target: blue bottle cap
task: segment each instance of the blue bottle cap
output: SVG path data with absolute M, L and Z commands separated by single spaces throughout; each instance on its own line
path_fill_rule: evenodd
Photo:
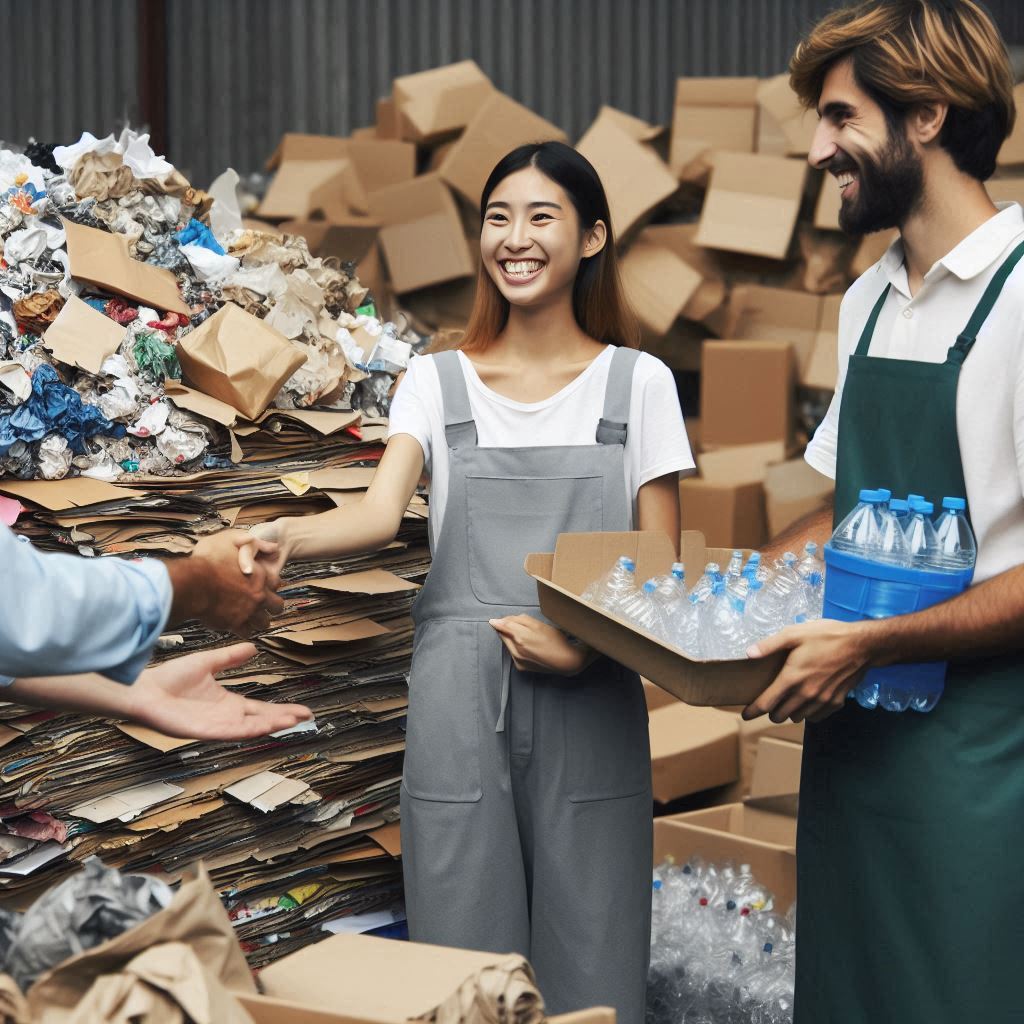
M 922 500 L 916 503 L 913 507 L 915 512 L 919 512 L 926 516 L 932 516 L 934 509 L 934 507 L 932 502 Z
M 948 496 L 942 498 L 942 508 L 947 509 L 962 511 L 966 509 L 966 501 L 964 498 Z
M 718 595 L 725 591 L 725 581 L 717 578 L 712 585 L 712 594 Z
M 635 563 L 632 559 L 628 558 L 623 558 L 622 563 L 623 567 L 629 571 L 634 572 L 636 567 Z
M 895 512 L 904 512 L 909 511 L 909 502 L 903 499 L 893 498 L 890 502 L 890 511 Z
M 921 511 L 922 507 L 926 503 L 923 497 L 916 495 L 912 495 L 908 497 L 908 504 L 911 512 L 914 513 Z
M 794 621 L 797 625 L 803 623 L 807 621 L 807 615 L 803 613 L 795 615 Z
M 916 501 L 923 501 L 925 496 L 918 494 L 908 494 L 907 501 L 912 505 Z
M 647 580 L 643 585 L 642 589 L 644 593 L 649 594 L 654 593 L 657 589 L 657 584 L 652 580 Z
M 752 563 L 758 564 L 761 560 L 761 554 L 759 551 L 755 551 L 750 554 L 747 564 Z
M 891 490 L 884 488 L 879 488 L 876 492 L 883 501 L 889 501 L 892 496 Z
M 870 489 L 861 489 L 858 496 L 860 502 L 865 503 L 877 500 L 877 491 Z

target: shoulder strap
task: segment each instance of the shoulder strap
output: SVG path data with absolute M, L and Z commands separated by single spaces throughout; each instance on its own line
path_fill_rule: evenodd
M 855 354 L 859 356 L 867 356 L 875 328 L 880 314 L 892 286 L 887 284 L 872 310 L 862 332 Z
M 446 438 L 449 449 L 475 447 L 477 443 L 477 430 L 472 416 L 467 387 L 457 351 L 449 350 L 433 356 L 440 381 Z
M 967 324 L 948 353 L 946 361 L 963 363 L 977 339 L 977 335 L 995 304 L 1008 278 L 1024 254 L 1024 242 L 1021 242 L 1011 253 L 995 273 Z
M 634 369 L 640 354 L 638 350 L 619 346 L 613 354 L 607 382 L 603 415 L 598 425 L 596 439 L 598 444 L 615 444 L 624 445 L 626 440 Z

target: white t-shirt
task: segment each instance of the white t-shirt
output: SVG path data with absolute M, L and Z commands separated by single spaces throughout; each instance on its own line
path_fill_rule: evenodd
M 471 361 L 460 351 L 459 357 L 466 383 L 480 448 L 594 445 L 597 427 L 603 412 L 608 374 L 614 350 L 610 345 L 577 377 L 552 397 L 537 403 L 521 403 L 494 392 L 480 379 Z M 650 354 L 639 355 L 633 376 L 625 457 L 625 485 L 635 523 L 637 491 L 644 483 L 663 475 L 693 470 L 695 465 L 686 434 L 674 379 L 668 367 Z M 430 482 L 430 529 L 432 545 L 439 538 L 448 491 L 449 470 L 440 379 L 432 357 L 413 357 L 391 405 L 388 437 L 404 433 L 415 437 L 422 447 Z
M 842 301 L 839 324 L 839 375 L 837 389 L 827 414 L 806 450 L 805 461 L 824 475 L 835 478 L 839 413 L 849 356 L 855 351 L 862 329 L 887 282 L 892 285 L 876 326 L 868 355 L 940 363 L 968 321 L 989 282 L 1006 257 L 1024 238 L 1024 212 L 1018 204 L 1000 204 L 1000 212 L 975 230 L 930 269 L 916 295 L 911 299 L 901 242 L 896 240 L 884 256 L 852 285 Z M 979 582 L 1024 562 L 1024 259 L 1012 272 L 960 372 L 956 404 L 957 430 L 971 516 L 979 550 L 974 580 Z M 886 486 L 886 481 L 865 481 L 864 486 Z

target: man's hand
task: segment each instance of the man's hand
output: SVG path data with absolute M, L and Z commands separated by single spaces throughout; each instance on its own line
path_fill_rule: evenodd
M 842 708 L 848 693 L 858 682 L 864 671 L 870 664 L 872 653 L 868 639 L 868 623 L 847 623 L 826 619 L 788 627 L 772 636 L 757 642 L 747 652 L 749 657 L 764 657 L 782 650 L 789 650 L 790 654 L 776 680 L 743 711 L 743 719 L 751 720 L 767 713 L 772 722 L 781 723 L 787 719 L 819 721 Z
M 201 538 L 189 557 L 165 562 L 175 590 L 170 621 L 198 618 L 211 628 L 233 632 L 241 636 L 249 636 L 267 629 L 271 616 L 283 610 L 284 601 L 275 593 L 281 579 L 272 566 L 257 558 L 247 573 L 239 567 L 239 548 L 250 546 L 258 553 L 273 558 L 277 552 L 277 545 L 253 536 L 246 531 L 229 529 Z
M 284 729 L 312 718 L 312 712 L 304 706 L 295 704 L 275 704 L 246 698 L 227 689 L 214 678 L 215 673 L 239 666 L 255 655 L 256 649 L 250 642 L 210 651 L 200 652 L 167 661 L 144 671 L 132 686 L 123 688 L 129 701 L 125 714 L 130 718 L 170 736 L 201 740 L 235 740 L 259 737 Z
M 497 631 L 510 654 L 515 667 L 523 671 L 568 676 L 576 675 L 584 669 L 594 657 L 590 649 L 573 645 L 561 631 L 529 615 L 524 614 L 489 620 L 490 625 Z
M 279 521 L 256 524 L 248 531 L 246 543 L 240 543 L 238 549 L 238 563 L 242 572 L 246 574 L 252 573 L 259 562 L 267 571 L 278 576 L 290 557 L 283 524 Z

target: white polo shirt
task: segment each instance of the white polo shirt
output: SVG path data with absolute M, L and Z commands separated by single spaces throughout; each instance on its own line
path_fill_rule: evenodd
M 839 373 L 836 392 L 827 414 L 806 450 L 805 461 L 824 475 L 835 478 L 839 413 L 849 355 L 855 352 L 863 327 L 886 284 L 892 285 L 876 325 L 869 356 L 941 363 L 973 312 L 990 280 L 1009 253 L 1024 239 L 1024 212 L 1017 203 L 1000 203 L 998 212 L 931 267 L 916 295 L 911 298 L 901 240 L 895 241 L 882 258 L 852 285 L 842 300 L 839 324 Z M 971 515 L 979 550 L 974 582 L 980 582 L 1024 562 L 1024 258 L 1009 277 L 961 370 L 956 401 L 957 429 Z M 864 486 L 887 486 L 882 480 Z

